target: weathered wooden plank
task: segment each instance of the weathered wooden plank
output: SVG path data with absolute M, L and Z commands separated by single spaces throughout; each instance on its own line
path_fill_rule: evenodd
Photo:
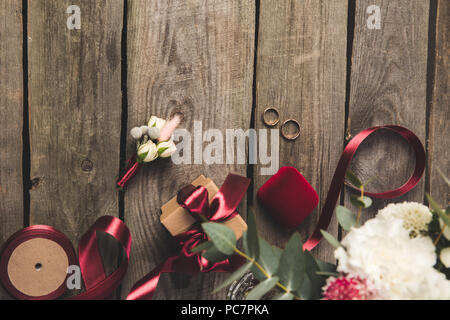
M 28 14 L 29 48 L 29 100 L 31 155 L 31 178 L 34 182 L 30 195 L 30 215 L 32 224 L 50 224 L 63 232 L 76 244 L 79 238 L 98 217 L 104 215 L 118 215 L 117 195 L 115 184 L 119 169 L 120 134 L 121 128 L 121 38 L 123 15 L 123 1 L 84 1 L 55 0 L 51 1 L 29 1 Z M 81 11 L 81 29 L 68 30 L 67 21 L 71 14 L 66 12 L 70 5 L 78 5 Z M 111 257 L 111 262 L 118 262 Z
M 146 123 L 152 114 L 166 118 L 178 107 L 184 114 L 183 126 L 193 135 L 194 121 L 201 121 L 203 129 L 217 128 L 225 138 L 225 128 L 241 128 L 245 130 L 250 126 L 254 36 L 254 1 L 153 1 L 128 1 L 129 12 L 128 17 L 128 128 Z M 160 207 L 174 195 L 180 187 L 192 181 L 201 174 L 212 178 L 219 187 L 229 172 L 246 175 L 246 165 L 228 164 L 217 165 L 195 164 L 192 146 L 191 164 L 176 165 L 170 160 L 158 160 L 142 169 L 129 186 L 125 195 L 125 220 L 133 235 L 133 252 L 127 281 L 123 287 L 124 296 L 136 281 L 166 259 L 176 248 L 173 240 L 159 222 Z M 204 274 L 191 278 L 180 275 L 163 275 L 154 299 L 188 299 L 225 298 L 225 290 L 213 296 L 211 292 L 217 282 L 225 279 L 223 274 Z M 128 139 L 128 155 L 135 151 L 135 143 Z M 241 206 L 241 211 L 245 216 L 245 206 Z
M 375 125 L 388 124 L 396 124 L 404 126 L 415 132 L 420 139 L 425 143 L 426 123 L 426 91 L 427 43 L 429 1 L 416 0 L 412 1 L 363 0 L 356 2 L 355 29 L 353 48 L 348 127 L 348 131 L 352 136 L 364 129 Z M 369 191 L 379 192 L 401 186 L 412 173 L 415 165 L 413 152 L 402 138 L 389 132 L 377 134 L 362 145 L 352 163 L 352 169 L 364 182 L 374 175 L 378 178 L 368 186 Z M 362 222 L 374 216 L 377 210 L 385 206 L 388 202 L 413 201 L 424 202 L 424 184 L 423 179 L 412 191 L 400 198 L 386 201 L 377 200 L 369 210 L 364 210 Z M 380 7 L 381 19 L 380 29 L 369 29 L 366 23 L 370 15 L 366 11 L 371 4 Z M 350 190 L 346 195 L 346 206 L 351 207 L 349 199 Z
M 22 138 L 23 116 L 23 76 L 22 53 L 23 34 L 22 21 L 22 6 L 21 2 L 10 0 L 0 2 L 0 128 L 0 202 L 0 246 L 16 230 L 20 229 L 23 225 L 23 194 L 22 171 Z M 9 298 L 0 286 L 0 300 Z
M 268 106 L 274 106 L 280 109 L 281 122 L 289 118 L 297 119 L 301 127 L 301 136 L 293 142 L 286 141 L 280 137 L 280 165 L 290 165 L 296 167 L 318 192 L 321 201 L 314 213 L 302 223 L 299 229 L 304 239 L 313 232 L 326 196 L 333 173 L 342 150 L 344 136 L 345 112 L 347 1 L 276 1 L 262 0 L 260 7 L 260 19 L 257 64 L 256 95 L 256 128 L 265 128 L 261 118 L 263 110 Z M 260 229 L 265 237 L 273 244 L 283 246 L 293 232 L 276 225 L 260 210 L 258 217 Z M 330 246 L 322 243 L 314 252 L 318 257 L 333 260 Z M 260 170 L 263 165 L 257 165 L 254 172 L 256 186 L 254 192 L 269 178 L 261 175 Z M 328 230 L 337 236 L 338 228 L 334 219 Z
M 448 71 L 450 67 L 449 60 L 450 45 L 449 40 L 450 32 L 449 28 L 450 18 L 450 3 L 447 1 L 439 1 L 437 11 L 436 42 L 435 65 L 433 95 L 430 114 L 429 137 L 429 158 L 428 167 L 430 175 L 429 180 L 430 184 L 429 189 L 434 199 L 444 206 L 449 205 L 450 199 L 449 187 L 439 175 L 438 168 L 448 177 L 450 177 L 450 143 L 449 139 L 450 135 L 450 105 L 448 81 Z

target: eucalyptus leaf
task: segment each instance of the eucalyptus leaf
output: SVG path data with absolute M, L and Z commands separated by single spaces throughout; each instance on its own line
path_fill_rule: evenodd
M 429 203 L 432 208 L 439 216 L 447 226 L 448 227 L 450 227 L 450 216 L 445 213 L 440 207 L 438 203 L 427 193 L 426 192 L 426 196 Z
M 248 215 L 247 219 L 248 229 L 244 236 L 244 241 L 246 244 L 246 251 L 247 255 L 256 260 L 258 259 L 260 250 L 259 247 L 259 243 L 256 224 L 256 218 L 254 213 L 252 209 Z
M 309 251 L 305 251 L 304 253 L 306 265 L 306 271 L 307 277 L 305 277 L 309 283 L 309 295 L 306 295 L 305 292 L 306 288 L 303 288 L 305 286 L 302 286 L 302 296 L 305 295 L 305 299 L 311 299 L 315 300 L 320 298 L 323 287 L 325 283 L 324 279 L 320 276 L 315 273 L 321 270 L 320 269 L 318 264 L 315 259 Z
M 350 198 L 351 203 L 357 207 L 360 208 L 367 208 L 371 206 L 372 204 L 372 199 L 368 197 L 364 196 L 361 199 L 361 196 L 353 195 L 351 195 Z
M 356 225 L 356 216 L 348 209 L 342 206 L 338 206 L 336 209 L 336 215 L 339 223 L 344 230 L 349 231 L 352 227 Z
M 223 225 L 218 223 L 209 222 L 207 223 L 202 223 L 203 229 L 208 236 L 214 244 L 215 247 L 221 252 L 226 255 L 232 255 L 236 246 L 236 238 L 235 234 L 233 230 Z
M 277 274 L 280 279 L 280 283 L 284 285 L 289 291 L 293 291 L 297 290 L 301 286 L 304 279 L 306 268 L 305 256 L 303 252 L 302 243 L 300 235 L 297 232 L 292 235 L 285 248 L 281 255 L 279 268 Z
M 224 282 L 215 289 L 214 289 L 213 293 L 214 293 L 230 285 L 235 281 L 242 277 L 251 267 L 253 263 L 252 262 L 248 262 L 245 264 L 236 271 L 229 276 Z
M 279 279 L 278 277 L 271 277 L 273 278 L 268 278 L 265 280 L 261 282 L 251 290 L 248 294 L 246 298 L 246 300 L 258 300 L 263 297 L 266 293 L 275 287 Z
M 292 300 L 294 299 L 294 295 L 290 293 L 282 293 L 277 295 L 272 299 L 277 300 Z
M 316 274 L 320 276 L 335 276 L 335 277 L 339 276 L 339 273 L 335 272 L 321 271 L 316 271 Z
M 312 300 L 312 288 L 311 281 L 307 275 L 304 280 L 302 285 L 298 291 L 297 289 L 297 295 L 299 295 L 302 299 L 307 300 Z
M 273 276 L 277 272 L 282 251 L 280 248 L 271 246 L 268 242 L 263 239 L 259 237 L 258 239 L 260 252 L 259 256 L 257 261 L 261 266 L 268 274 L 269 276 Z M 252 271 L 254 275 L 258 280 L 262 281 L 267 278 L 256 266 L 252 266 Z
M 373 176 L 370 178 L 365 182 L 363 184 L 364 187 L 368 185 L 377 179 L 377 177 L 375 176 Z
M 359 179 L 351 170 L 347 170 L 346 175 L 346 179 L 353 185 L 358 188 L 361 188 L 363 184 L 362 183 Z
M 211 241 L 208 241 L 201 243 L 192 249 L 191 250 L 192 253 L 197 253 L 210 248 L 214 246 L 213 242 Z
M 213 263 L 224 261 L 228 256 L 219 251 L 216 247 L 213 246 L 211 247 L 202 253 L 202 257 Z
M 316 258 L 316 261 L 318 265 L 320 270 L 324 272 L 336 272 L 337 266 L 334 264 L 324 261 L 320 259 Z
M 321 232 L 323 236 L 333 247 L 337 248 L 341 246 L 340 242 L 333 236 L 324 230 L 321 230 Z
M 337 266 L 336 264 L 333 264 L 322 260 L 318 258 L 316 258 L 316 261 L 318 265 L 320 270 L 326 272 L 326 271 L 331 272 L 336 272 Z

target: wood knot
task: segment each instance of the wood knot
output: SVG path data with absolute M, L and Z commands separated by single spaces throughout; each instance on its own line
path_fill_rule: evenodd
M 39 177 L 35 177 L 37 178 L 33 178 L 30 182 L 30 186 L 32 190 L 38 187 L 42 181 L 43 180 Z
M 92 171 L 93 167 L 94 166 L 92 161 L 88 159 L 86 159 L 82 161 L 81 166 L 81 167 L 84 172 L 88 172 Z

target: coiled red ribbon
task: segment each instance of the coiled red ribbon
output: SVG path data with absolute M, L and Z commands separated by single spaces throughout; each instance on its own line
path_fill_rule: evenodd
M 174 272 L 192 275 L 201 272 L 232 272 L 236 270 L 244 263 L 245 259 L 239 256 L 234 255 L 223 261 L 216 263 L 212 263 L 201 256 L 201 253 L 192 253 L 191 250 L 202 242 L 209 240 L 201 227 L 200 222 L 207 220 L 214 222 L 221 222 L 229 219 L 233 217 L 237 214 L 236 210 L 240 202 L 244 196 L 250 183 L 250 179 L 233 174 L 229 174 L 221 188 L 213 198 L 210 205 L 208 201 L 208 190 L 204 187 L 196 187 L 189 185 L 180 190 L 177 197 L 178 203 L 188 211 L 198 222 L 189 230 L 177 236 L 176 238 L 181 247 L 179 254 L 170 257 L 146 276 L 135 284 L 128 296 L 126 300 L 133 300 L 152 299 L 154 293 L 157 287 L 161 274 Z
M 417 136 L 412 132 L 404 127 L 393 125 L 383 125 L 365 129 L 352 138 L 345 148 L 339 161 L 330 185 L 326 200 L 317 225 L 312 235 L 303 245 L 303 250 L 312 250 L 319 243 L 322 238 L 321 229 L 327 230 L 345 179 L 346 172 L 355 153 L 362 142 L 373 133 L 380 130 L 385 129 L 395 132 L 404 138 L 414 150 L 416 159 L 415 169 L 412 175 L 406 183 L 400 187 L 396 189 L 378 193 L 364 192 L 368 196 L 383 199 L 389 199 L 401 196 L 415 187 L 420 180 L 425 170 L 426 158 L 424 147 Z
M 125 224 L 119 219 L 111 216 L 103 216 L 98 219 L 80 239 L 78 248 L 80 269 L 86 289 L 83 293 L 67 298 L 72 300 L 103 299 L 110 296 L 120 284 L 127 270 L 131 247 L 131 236 L 129 231 Z M 65 281 L 56 291 L 44 296 L 36 297 L 30 297 L 17 290 L 12 284 L 8 276 L 7 267 L 7 263 L 11 254 L 17 246 L 25 241 L 38 237 L 51 240 L 59 244 L 68 255 L 69 265 L 76 265 L 76 258 L 74 249 L 69 239 L 62 233 L 52 227 L 44 225 L 35 225 L 23 229 L 15 233 L 8 239 L 3 248 L 0 263 L 0 276 L 5 289 L 18 299 L 33 300 L 44 300 L 55 299 L 61 296 L 67 289 Z M 111 274 L 107 276 L 104 269 L 97 242 L 97 231 L 104 232 L 112 236 L 121 244 L 123 249 L 126 254 L 126 257 L 117 269 Z

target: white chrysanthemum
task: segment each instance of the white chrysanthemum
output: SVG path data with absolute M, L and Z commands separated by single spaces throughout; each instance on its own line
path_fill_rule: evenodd
M 430 211 L 427 207 L 422 204 L 414 202 L 405 202 L 401 203 L 393 203 L 388 205 L 377 213 L 377 218 L 389 219 L 394 218 L 400 218 L 403 222 L 403 227 L 409 231 L 411 236 L 416 236 L 423 232 L 428 230 L 427 224 L 432 220 L 432 215 Z
M 433 268 L 436 261 L 435 247 L 429 237 L 422 237 L 410 238 L 409 233 L 403 226 L 403 220 L 396 218 L 387 219 L 376 218 L 368 221 L 361 228 L 353 228 L 343 240 L 342 245 L 347 249 L 339 248 L 335 251 L 335 256 L 338 260 L 338 271 L 373 280 L 381 295 L 387 299 L 450 299 L 450 281 L 446 280 L 445 276 Z

